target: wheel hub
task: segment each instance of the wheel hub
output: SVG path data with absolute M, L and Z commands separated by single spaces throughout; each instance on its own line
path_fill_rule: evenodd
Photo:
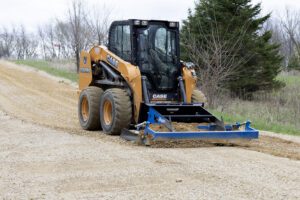
M 88 101 L 86 96 L 84 96 L 81 103 L 81 112 L 83 120 L 83 121 L 87 121 L 89 117 L 89 106 Z
M 104 113 L 103 114 L 104 121 L 106 125 L 110 125 L 112 122 L 112 105 L 111 101 L 107 100 L 106 99 L 103 105 L 103 109 Z

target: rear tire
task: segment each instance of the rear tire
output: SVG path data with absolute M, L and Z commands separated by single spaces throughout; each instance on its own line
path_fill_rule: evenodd
M 85 130 L 97 130 L 101 129 L 101 126 L 99 116 L 100 98 L 103 92 L 101 88 L 93 86 L 90 86 L 83 90 L 80 94 L 78 106 L 78 114 L 79 120 L 81 127 Z
M 199 90 L 194 90 L 192 94 L 192 103 L 204 103 L 205 106 L 207 103 L 207 99 L 204 94 L 204 93 Z
M 100 120 L 103 131 L 107 134 L 112 135 L 119 135 L 122 129 L 124 128 L 128 128 L 130 124 L 132 117 L 132 109 L 131 102 L 130 98 L 128 94 L 125 90 L 117 88 L 112 88 L 114 89 L 109 89 L 105 91 L 101 97 L 100 104 Z

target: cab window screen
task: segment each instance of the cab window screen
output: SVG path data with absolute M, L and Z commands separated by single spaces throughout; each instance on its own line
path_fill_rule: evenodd
M 123 32 L 122 37 L 123 41 L 122 52 L 123 59 L 128 61 L 131 60 L 131 45 L 130 30 L 130 26 L 126 25 L 128 26 L 123 26 Z
M 130 26 L 128 25 L 117 25 L 112 29 L 110 41 L 110 50 L 123 59 L 127 61 L 131 61 L 131 43 L 130 30 Z

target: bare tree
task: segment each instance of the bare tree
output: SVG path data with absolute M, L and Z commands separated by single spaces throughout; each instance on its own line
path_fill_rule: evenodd
M 282 25 L 283 18 L 277 19 L 274 15 L 265 22 L 261 31 L 264 33 L 267 31 L 271 31 L 272 33 L 272 37 L 270 41 L 273 44 L 278 44 L 280 45 L 279 49 L 279 53 L 284 59 L 283 67 L 287 67 L 289 60 L 293 53 L 293 46 L 292 42 L 289 37 L 289 36 L 283 28 Z
M 211 107 L 215 107 L 219 103 L 218 99 L 223 95 L 220 95 L 223 90 L 222 84 L 229 80 L 232 75 L 237 72 L 238 66 L 249 60 L 251 56 L 240 57 L 238 54 L 242 47 L 242 39 L 244 35 L 244 32 L 238 34 L 226 39 L 220 34 L 216 25 L 212 24 L 214 27 L 209 35 L 206 38 L 201 27 L 198 29 L 199 33 L 203 33 L 204 39 L 203 41 L 199 41 L 189 30 L 186 38 L 182 38 L 184 44 L 189 53 L 190 58 L 192 62 L 196 63 L 196 70 L 198 73 L 198 77 L 201 88 L 207 97 L 208 103 Z
M 93 34 L 91 38 L 93 40 L 89 42 L 93 44 L 95 43 L 99 45 L 103 45 L 107 43 L 108 39 L 108 35 L 109 27 L 111 22 L 110 18 L 111 12 L 111 10 L 109 9 L 104 5 L 100 10 L 97 6 L 93 7 L 92 13 L 89 17 L 91 18 L 87 21 L 89 28 Z
M 15 52 L 16 54 L 17 59 L 24 59 L 36 57 L 37 53 L 36 51 L 37 49 L 38 43 L 36 39 L 35 41 L 35 36 L 32 34 L 28 34 L 25 29 L 23 25 L 21 25 L 19 29 L 20 30 L 15 31 L 14 35 L 16 36 Z
M 20 28 L 20 30 L 15 33 L 16 37 L 16 51 L 17 59 L 25 59 L 25 49 L 27 48 L 28 44 L 26 32 L 24 26 L 21 25 Z
M 8 58 L 11 57 L 11 56 L 13 52 L 13 48 L 14 36 L 11 32 L 10 33 L 6 27 L 3 27 L 0 33 L 0 57 L 4 57 Z
M 57 57 L 56 52 L 56 46 L 57 44 L 55 40 L 55 36 L 54 25 L 51 23 L 49 23 L 49 24 L 45 26 L 45 31 L 48 45 L 48 49 L 50 56 L 51 59 L 55 59 Z
M 74 55 L 76 59 L 77 72 L 79 72 L 80 52 L 84 47 L 86 43 L 87 38 L 86 36 L 87 30 L 85 26 L 85 19 L 87 18 L 87 14 L 85 5 L 82 0 L 73 0 L 70 7 L 68 11 L 68 19 L 71 29 L 70 28 L 71 39 L 72 43 L 71 44 Z
M 0 58 L 4 56 L 4 47 L 3 42 L 4 41 L 0 40 Z
M 67 19 L 57 19 L 46 24 L 40 25 L 36 31 L 36 35 L 28 33 L 23 25 L 13 29 L 12 32 L 5 28 L 0 29 L 0 57 L 11 57 L 13 56 L 18 59 L 24 59 L 38 56 L 44 59 L 52 59 L 75 58 L 77 72 L 79 69 L 79 55 L 81 50 L 97 44 L 106 44 L 108 37 L 108 32 L 110 21 L 110 10 L 105 6 L 101 7 L 97 6 L 93 6 L 92 13 L 88 10 L 87 3 L 82 0 L 72 0 L 69 8 L 67 11 Z
M 57 27 L 55 23 L 51 22 L 50 23 L 43 25 L 45 26 L 40 26 L 38 29 L 38 33 L 40 41 L 40 46 L 44 56 L 44 59 L 57 59 L 60 53 L 60 45 L 59 40 L 57 36 Z
M 58 56 L 58 58 L 68 58 L 72 57 L 72 40 L 70 34 L 69 34 L 71 29 L 70 26 L 70 24 L 64 21 L 57 20 L 57 22 L 55 26 L 55 36 L 57 41 L 60 46 L 60 50 Z
M 292 10 L 286 7 L 285 14 L 282 18 L 281 16 L 281 25 L 284 30 L 286 34 L 286 38 L 289 50 L 289 57 L 295 54 L 298 56 L 300 56 L 300 12 L 298 11 Z
M 46 60 L 47 58 L 46 47 L 47 49 L 46 40 L 46 35 L 42 26 L 39 26 L 38 29 L 38 34 L 40 42 L 42 54 L 43 55 L 43 59 Z

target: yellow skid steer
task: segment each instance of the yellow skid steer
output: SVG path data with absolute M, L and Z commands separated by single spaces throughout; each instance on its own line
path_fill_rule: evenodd
M 179 30 L 179 22 L 131 19 L 123 21 L 116 21 L 112 23 L 109 32 L 109 41 L 108 46 L 95 46 L 88 52 L 82 50 L 80 58 L 79 85 L 80 94 L 78 106 L 78 113 L 80 124 L 85 130 L 102 130 L 107 134 L 122 134 L 125 139 L 141 141 L 145 144 L 149 144 L 153 141 L 158 140 L 183 139 L 253 139 L 258 138 L 258 131 L 250 127 L 250 121 L 240 124 L 226 125 L 220 120 L 204 108 L 205 97 L 196 87 L 197 78 L 193 64 L 180 61 Z M 172 122 L 197 124 L 194 129 L 188 132 L 176 131 Z M 164 127 L 166 131 L 161 132 L 153 129 L 152 126 L 157 124 Z

